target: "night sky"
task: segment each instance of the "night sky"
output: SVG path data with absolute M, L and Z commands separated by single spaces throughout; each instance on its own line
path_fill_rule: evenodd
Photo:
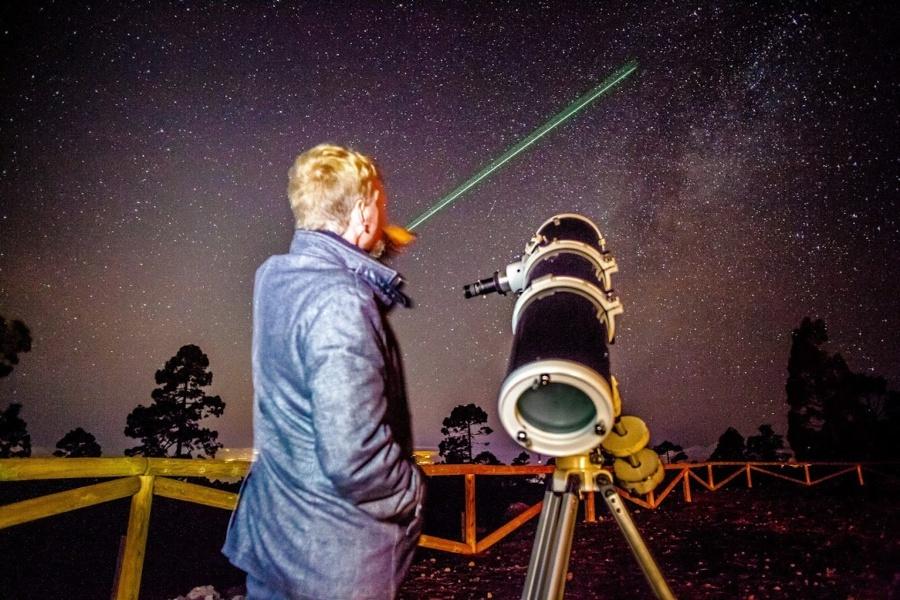
M 497 392 L 506 370 L 513 300 L 496 296 L 465 301 L 460 288 L 516 259 L 537 227 L 556 212 L 580 212 L 597 222 L 620 266 L 614 284 L 626 308 L 611 355 L 627 412 L 646 418 L 654 438 L 688 446 L 712 444 L 729 424 L 750 436 L 762 422 L 786 433 L 785 380 L 791 330 L 807 315 L 826 320 L 833 350 L 842 352 L 853 370 L 886 376 L 892 388 L 900 387 L 900 296 L 898 182 L 898 16 L 896 3 L 734 3 L 657 2 L 622 7 L 590 2 L 404 3 L 255 2 L 17 2 L 0 10 L 0 316 L 27 322 L 35 347 L 0 385 L 0 407 L 20 401 L 35 447 L 51 448 L 70 429 L 80 426 L 95 434 L 108 455 L 138 443 L 123 435 L 126 415 L 139 403 L 149 404 L 154 372 L 184 344 L 198 344 L 210 357 L 215 392 L 228 403 L 224 416 L 213 423 L 226 447 L 249 447 L 251 443 L 250 308 L 254 270 L 268 255 L 286 252 L 293 228 L 285 192 L 287 170 L 296 154 L 322 141 L 348 145 L 375 158 L 385 175 L 392 220 L 404 224 L 632 57 L 641 63 L 635 75 L 419 228 L 420 240 L 390 264 L 403 273 L 416 306 L 391 315 L 404 352 L 417 447 L 437 446 L 441 421 L 455 404 L 474 402 L 491 412 L 493 450 L 508 460 L 512 446 L 494 418 Z

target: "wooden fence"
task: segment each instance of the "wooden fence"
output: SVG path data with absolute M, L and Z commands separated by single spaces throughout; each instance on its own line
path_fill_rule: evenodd
M 0 529 L 113 500 L 131 497 L 131 505 L 125 542 L 114 591 L 116 600 L 138 599 L 153 495 L 160 496 L 233 511 L 237 500 L 237 494 L 179 480 L 172 477 L 202 477 L 210 479 L 236 479 L 244 476 L 251 463 L 245 460 L 203 460 L 121 457 L 117 458 L 54 458 L 0 459 L 0 482 L 53 479 L 114 478 L 107 481 L 0 506 Z M 665 465 L 665 470 L 675 472 L 674 477 L 667 477 L 659 493 L 640 498 L 619 490 L 622 497 L 645 508 L 654 509 L 661 505 L 680 482 L 684 500 L 692 502 L 691 480 L 712 493 L 744 474 L 747 487 L 752 487 L 754 474 L 773 477 L 809 487 L 845 475 L 855 476 L 860 486 L 864 484 L 863 471 L 871 466 L 863 463 L 714 462 Z M 461 541 L 423 535 L 420 541 L 422 547 L 463 554 L 482 553 L 541 512 L 542 502 L 536 503 L 482 539 L 477 539 L 476 518 L 476 476 L 532 476 L 551 473 L 554 467 L 539 465 L 512 466 L 472 465 L 424 465 L 423 469 L 429 477 L 464 476 L 465 500 Z M 585 521 L 595 521 L 596 516 L 593 492 L 585 495 Z M 716 469 L 728 472 L 717 481 Z

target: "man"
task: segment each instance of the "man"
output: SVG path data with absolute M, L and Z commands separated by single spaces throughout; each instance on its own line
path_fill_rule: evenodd
M 233 564 L 247 572 L 248 599 L 392 599 L 409 567 L 420 532 L 424 476 L 411 460 L 412 443 L 399 353 L 383 315 L 395 303 L 406 304 L 397 273 L 365 254 L 383 245 L 387 203 L 382 182 L 370 158 L 337 146 L 320 145 L 298 156 L 289 172 L 288 193 L 297 228 L 288 254 L 270 257 L 256 272 L 253 312 L 254 444 L 258 456 L 244 484 L 223 551 Z

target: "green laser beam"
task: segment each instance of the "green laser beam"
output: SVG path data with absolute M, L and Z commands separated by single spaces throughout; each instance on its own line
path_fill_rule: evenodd
M 592 102 L 614 87 L 634 72 L 638 66 L 636 61 L 630 61 L 608 77 L 600 84 L 576 100 L 533 132 L 513 146 L 497 159 L 493 161 L 461 185 L 446 195 L 420 215 L 406 225 L 406 229 L 413 230 L 440 211 L 452 203 L 469 190 L 500 168 L 517 155 L 521 153 L 563 122 L 576 114 Z

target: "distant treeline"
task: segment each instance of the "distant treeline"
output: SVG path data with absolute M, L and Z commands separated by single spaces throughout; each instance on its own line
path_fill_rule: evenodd
M 793 454 L 798 460 L 887 460 L 900 458 L 900 392 L 889 390 L 885 378 L 851 371 L 841 354 L 829 352 L 825 347 L 828 337 L 824 321 L 807 318 L 792 333 L 792 343 L 787 367 L 786 396 L 788 424 L 786 440 Z M 141 441 L 124 454 L 157 457 L 213 457 L 221 446 L 217 431 L 199 425 L 205 418 L 222 416 L 226 405 L 219 396 L 208 395 L 204 389 L 213 382 L 208 357 L 197 345 L 185 345 L 155 373 L 156 388 L 152 390 L 150 404 L 137 406 L 127 417 L 123 434 Z M 500 460 L 487 449 L 492 429 L 487 426 L 488 412 L 473 403 L 456 406 L 442 423 L 439 455 L 444 463 L 500 464 Z M 786 460 L 790 453 L 785 446 L 785 436 L 775 432 L 771 424 L 761 424 L 755 434 L 745 438 L 731 426 L 721 436 L 709 460 Z M 0 413 L 0 457 L 22 457 L 31 456 L 31 440 L 20 404 L 13 403 Z M 20 321 L 8 321 L 0 316 L 0 377 L 9 376 L 21 355 L 31 349 L 32 338 L 28 327 Z M 55 455 L 66 457 L 100 456 L 103 451 L 92 434 L 78 426 L 57 441 Z M 668 463 L 688 460 L 681 446 L 667 439 L 652 448 Z M 527 464 L 532 456 L 523 451 L 511 463 Z

